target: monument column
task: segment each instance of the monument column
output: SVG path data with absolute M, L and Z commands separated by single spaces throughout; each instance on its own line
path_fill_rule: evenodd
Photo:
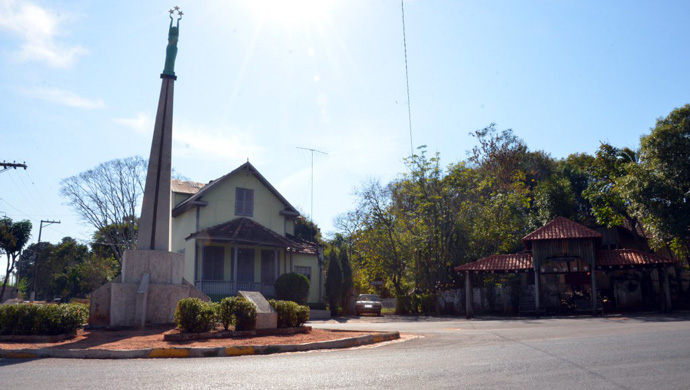
M 172 135 L 174 83 L 177 78 L 174 71 L 174 64 L 177 52 L 177 44 L 179 36 L 179 22 L 183 14 L 177 7 L 170 11 L 170 23 L 165 65 L 161 76 L 162 82 L 150 154 L 138 234 L 137 250 L 151 250 L 170 251 L 171 200 L 171 173 Z M 173 14 L 176 10 L 179 14 L 176 25 L 173 25 Z
M 179 21 L 183 15 L 178 6 L 170 10 L 170 23 L 165 65 L 161 78 L 162 82 L 150 155 L 138 233 L 137 250 L 126 250 L 122 259 L 121 275 L 116 279 L 100 287 L 92 293 L 90 316 L 89 322 L 93 325 L 124 326 L 144 326 L 148 323 L 156 324 L 173 323 L 176 306 L 180 299 L 192 297 L 208 300 L 208 297 L 183 279 L 185 258 L 183 254 L 170 252 L 171 202 L 171 168 L 174 83 L 176 79 L 174 68 L 179 32 Z M 178 15 L 177 23 L 173 26 L 173 16 L 176 11 Z

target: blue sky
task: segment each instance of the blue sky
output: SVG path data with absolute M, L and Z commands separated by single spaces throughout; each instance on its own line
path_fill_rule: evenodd
M 326 233 L 333 232 L 332 218 L 353 208 L 353 189 L 369 177 L 389 181 L 405 170 L 402 159 L 410 154 L 400 0 L 224 0 L 177 2 L 183 11 L 176 69 L 173 166 L 179 174 L 202 183 L 219 177 L 248 160 L 301 212 L 310 214 L 310 154 L 297 148 L 314 148 L 329 154 L 314 156 L 314 219 Z M 687 76 L 690 3 L 679 1 L 473 1 L 405 0 L 405 8 L 412 122 L 412 143 L 441 153 L 444 164 L 464 159 L 474 143 L 467 133 L 495 122 L 499 129 L 511 128 L 532 148 L 560 158 L 576 152 L 593 153 L 602 140 L 618 146 L 637 146 L 640 136 L 649 132 L 656 119 L 689 102 L 690 81 Z M 0 160 L 26 162 L 28 169 L 0 173 L 0 213 L 16 220 L 29 219 L 35 224 L 32 242 L 36 242 L 40 219 L 63 221 L 43 229 L 43 240 L 55 242 L 68 235 L 87 242 L 93 232 L 59 196 L 59 181 L 112 159 L 148 155 L 167 41 L 168 12 L 174 3 L 160 1 L 0 0 Z

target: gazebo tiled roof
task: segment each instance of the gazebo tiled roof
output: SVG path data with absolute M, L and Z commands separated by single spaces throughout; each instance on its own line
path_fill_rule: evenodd
M 524 271 L 533 269 L 533 263 L 532 254 L 528 252 L 523 253 L 494 255 L 469 263 L 456 267 L 455 271 L 460 272 L 464 271 L 489 272 L 513 272 Z
M 601 234 L 584 226 L 563 217 L 558 217 L 544 226 L 525 236 L 522 240 L 523 244 L 529 241 L 543 240 L 564 239 L 595 238 L 602 238 Z
M 597 268 L 610 267 L 624 267 L 645 266 L 661 264 L 671 264 L 675 263 L 675 260 L 662 256 L 633 249 L 618 249 L 614 250 L 598 250 L 597 253 L 596 264 Z

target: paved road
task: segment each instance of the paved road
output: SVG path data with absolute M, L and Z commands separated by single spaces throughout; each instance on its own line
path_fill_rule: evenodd
M 550 388 L 559 389 L 690 389 L 690 315 L 677 315 L 672 317 L 652 316 L 627 317 L 476 320 L 468 321 L 456 318 L 406 318 L 394 317 L 349 319 L 345 321 L 322 321 L 313 323 L 313 327 L 351 329 L 398 330 L 405 335 L 404 340 L 355 349 L 227 358 L 104 361 L 51 359 L 33 360 L 0 360 L 0 389 L 115 389 L 130 388 L 153 389 L 201 389 L 242 388 L 261 389 L 384 388 L 435 389 L 439 388 L 496 389 Z

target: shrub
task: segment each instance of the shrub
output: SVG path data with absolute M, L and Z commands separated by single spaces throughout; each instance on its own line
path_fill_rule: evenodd
M 85 324 L 88 318 L 88 308 L 82 304 L 64 304 L 60 305 L 50 304 L 19 304 L 15 305 L 8 305 L 0 307 L 0 334 L 9 335 L 52 335 L 68 333 L 73 333 L 81 326 Z
M 301 326 L 306 323 L 309 319 L 310 314 L 310 310 L 308 306 L 303 305 L 299 305 L 297 309 L 297 325 L 295 326 Z
M 235 317 L 236 305 L 235 303 L 237 298 L 235 297 L 227 297 L 222 299 L 219 305 L 218 312 L 218 319 L 222 324 L 225 330 L 228 330 L 230 324 L 234 324 L 236 321 Z
M 279 328 L 296 327 L 301 325 L 308 321 L 309 317 L 309 306 L 300 305 L 291 301 L 279 301 L 271 300 L 269 302 L 276 311 L 278 315 L 278 319 L 277 324 Z
M 437 300 L 435 294 L 417 293 L 396 297 L 396 314 L 407 314 L 418 315 L 416 314 L 426 315 L 435 313 L 437 308 Z
M 189 333 L 196 333 L 207 332 L 215 328 L 216 322 L 216 304 L 209 302 L 204 302 L 197 298 L 186 298 L 179 301 L 174 316 L 175 322 L 177 326 L 182 332 Z
M 305 304 L 308 298 L 309 293 L 310 283 L 306 276 L 293 272 L 281 275 L 275 282 L 275 287 L 276 297 L 280 300 L 293 301 L 299 304 Z
M 256 328 L 256 308 L 253 303 L 252 303 L 243 297 L 238 297 L 234 299 L 234 303 L 235 331 L 252 330 Z

